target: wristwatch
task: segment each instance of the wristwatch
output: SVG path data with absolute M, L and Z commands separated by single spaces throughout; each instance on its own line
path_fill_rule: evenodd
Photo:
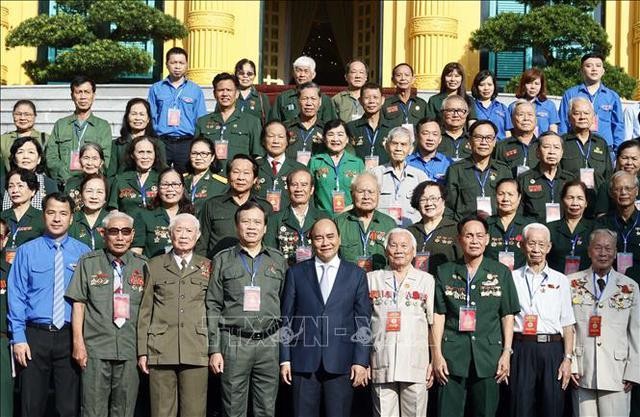
M 572 354 L 564 354 L 564 359 L 569 359 L 567 360 L 572 361 L 574 357 Z
M 505 348 L 507 347 L 503 348 L 503 352 L 507 352 L 511 355 L 513 355 L 514 352 L 512 348 Z

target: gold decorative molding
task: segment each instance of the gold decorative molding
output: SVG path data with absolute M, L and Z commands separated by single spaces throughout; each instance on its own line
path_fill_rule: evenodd
M 0 26 L 1 26 L 8 30 L 9 28 L 9 10 L 8 8 L 4 6 L 0 6 Z
M 409 36 L 414 37 L 419 35 L 436 36 L 445 36 L 453 38 L 457 38 L 458 32 L 458 20 L 453 18 L 441 16 L 415 16 L 410 19 L 409 26 Z
M 189 31 L 202 30 L 214 30 L 234 34 L 235 18 L 233 14 L 221 11 L 203 10 L 199 10 L 197 11 L 190 11 L 187 16 L 186 25 Z
M 640 21 L 636 22 L 635 22 L 633 26 L 633 35 L 634 33 L 633 41 L 634 45 L 636 43 L 640 43 Z
M 420 89 L 435 90 L 439 90 L 440 75 L 438 74 L 433 75 L 425 74 L 416 75 L 415 85 Z

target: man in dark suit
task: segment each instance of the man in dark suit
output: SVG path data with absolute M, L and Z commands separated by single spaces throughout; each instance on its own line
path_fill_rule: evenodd
M 309 232 L 316 257 L 290 267 L 287 273 L 282 303 L 283 328 L 281 335 L 280 361 L 281 376 L 284 382 L 293 385 L 293 400 L 294 416 L 314 417 L 319 415 L 321 394 L 324 390 L 324 406 L 327 416 L 337 417 L 350 415 L 353 390 L 349 387 L 366 386 L 368 381 L 367 373 L 371 336 L 370 325 L 371 309 L 365 272 L 354 264 L 341 260 L 337 255 L 341 240 L 336 224 L 331 219 L 319 219 Z

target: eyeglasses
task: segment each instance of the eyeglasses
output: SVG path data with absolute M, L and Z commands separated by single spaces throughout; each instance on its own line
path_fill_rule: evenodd
M 431 197 L 423 198 L 422 197 L 419 201 L 420 204 L 432 203 L 436 203 L 442 199 L 442 197 L 438 197 L 432 196 Z
M 121 234 L 124 236 L 129 236 L 133 233 L 133 228 L 128 227 L 122 228 L 118 228 L 112 227 L 114 228 L 107 228 L 106 231 L 107 235 L 114 237 L 119 235 L 117 234 Z
M 480 143 L 481 142 L 490 143 L 494 141 L 496 137 L 491 135 L 487 136 L 484 136 L 475 135 L 471 136 L 471 137 L 475 143 L 476 142 Z
M 181 183 L 175 182 L 173 183 L 160 183 L 159 186 L 164 189 L 171 188 L 176 189 L 181 187 L 182 185 Z
M 634 186 L 619 186 L 621 187 L 616 187 L 611 189 L 612 193 L 619 194 L 620 194 L 623 192 L 629 193 L 636 189 L 638 187 Z
M 30 118 L 35 116 L 35 114 L 34 113 L 24 112 L 16 112 L 12 114 L 16 117 L 25 117 Z
M 255 73 L 250 71 L 248 72 L 239 71 L 237 74 L 237 76 L 243 76 L 252 77 L 256 74 Z
M 81 157 L 81 160 L 85 162 L 98 162 L 102 159 L 100 157 L 94 156 L 95 157 L 88 156 L 85 156 Z
M 467 114 L 468 110 L 466 109 L 457 108 L 455 109 L 442 109 L 443 113 L 451 113 L 457 115 L 463 115 Z
M 212 154 L 212 152 L 191 152 L 190 155 L 191 157 L 196 158 L 200 158 L 205 159 L 211 156 Z

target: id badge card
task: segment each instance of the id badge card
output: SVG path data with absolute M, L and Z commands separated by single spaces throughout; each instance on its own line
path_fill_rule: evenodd
M 522 333 L 525 335 L 536 335 L 537 331 L 537 328 L 538 316 L 533 314 L 527 314 L 524 316 L 523 325 L 523 329 Z
M 507 267 L 510 271 L 514 271 L 515 261 L 515 252 L 509 251 L 500 251 L 499 254 L 499 262 Z
M 274 212 L 278 212 L 280 211 L 281 199 L 281 191 L 279 190 L 268 190 L 266 196 L 267 202 L 268 200 L 271 204 Z
M 130 319 L 130 295 L 122 293 L 114 293 L 113 300 L 113 319 L 126 319 L 126 320 Z
M 221 160 L 226 160 L 228 157 L 228 141 L 223 139 L 218 140 L 214 141 L 214 151 L 216 159 Z
M 548 223 L 554 221 L 560 220 L 561 219 L 561 215 L 560 204 L 558 203 L 545 203 L 545 212 L 546 222 Z
M 301 246 L 296 249 L 295 255 L 296 259 L 296 263 L 299 263 L 309 259 L 312 258 L 312 251 L 311 247 L 307 246 Z
M 256 312 L 260 311 L 260 303 L 261 299 L 259 286 L 244 286 L 243 311 L 248 312 Z
M 7 247 L 4 249 L 5 253 L 5 260 L 8 264 L 12 264 L 15 258 L 17 248 L 12 246 L 13 247 Z
M 69 169 L 72 171 L 77 171 L 82 169 L 80 163 L 80 159 L 79 152 L 74 150 L 73 150 L 71 151 L 70 152 L 70 162 Z
M 482 211 L 486 213 L 490 216 L 492 215 L 491 197 L 485 197 L 477 196 L 476 199 L 477 209 L 478 211 Z
M 180 120 L 181 114 L 180 109 L 176 108 L 170 108 L 168 111 L 167 118 L 167 122 L 168 126 L 177 126 L 180 124 Z
M 464 332 L 474 332 L 476 328 L 476 310 L 475 306 L 461 306 L 459 312 L 459 331 Z
M 311 152 L 310 151 L 302 150 L 298 150 L 296 154 L 296 161 L 306 166 L 307 166 L 310 160 L 311 156 Z
M 588 336 L 591 337 L 600 337 L 601 335 L 601 325 L 602 317 L 597 315 L 596 315 L 589 317 L 589 325 Z
M 359 256 L 357 259 L 357 266 L 361 268 L 366 272 L 370 272 L 373 270 L 372 259 L 370 256 Z
M 633 254 L 628 252 L 619 252 L 618 251 L 616 261 L 617 259 L 617 264 L 616 262 L 618 272 L 624 274 L 627 270 L 629 268 L 634 265 L 633 264 Z
M 426 272 L 428 272 L 429 268 L 429 264 L 430 252 L 428 251 L 424 251 L 422 252 L 418 252 L 414 258 L 414 267 L 419 270 Z
M 396 222 L 397 224 L 401 224 L 403 215 L 403 210 L 402 208 L 399 204 L 395 203 L 393 204 L 387 208 L 389 216 L 393 218 Z
M 517 176 L 518 176 L 530 170 L 530 167 L 526 165 L 518 165 L 517 168 Z
M 415 143 L 415 128 L 413 124 L 409 123 L 405 123 L 400 126 L 408 130 L 410 134 L 412 143 Z
M 365 167 L 367 170 L 371 170 L 375 168 L 379 165 L 379 157 L 376 155 L 370 155 L 365 157 Z
M 564 274 L 567 275 L 574 273 L 579 271 L 580 267 L 580 263 L 581 259 L 577 256 L 567 255 L 565 257 Z
M 385 328 L 386 332 L 399 332 L 401 328 L 401 312 L 398 310 L 388 310 L 386 313 L 386 324 Z
M 592 168 L 581 168 L 580 171 L 580 179 L 585 185 L 588 189 L 593 189 L 595 188 L 595 184 L 594 169 Z
M 333 191 L 332 194 L 332 204 L 333 212 L 337 214 L 343 212 L 345 208 L 345 195 L 344 191 Z

